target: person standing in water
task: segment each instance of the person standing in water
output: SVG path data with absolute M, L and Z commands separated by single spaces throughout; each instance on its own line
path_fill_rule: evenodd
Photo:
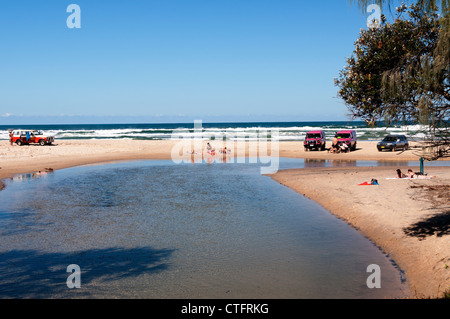
M 211 146 L 209 142 L 207 144 L 207 152 L 212 155 L 216 154 L 215 153 L 215 149 Z

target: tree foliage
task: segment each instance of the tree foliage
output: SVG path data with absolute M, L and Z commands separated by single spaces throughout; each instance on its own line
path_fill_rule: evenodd
M 427 138 L 423 141 L 428 151 L 424 156 L 429 160 L 450 155 L 449 124 L 450 101 L 449 68 L 449 49 L 450 45 L 448 15 L 439 17 L 437 6 L 428 3 L 427 11 L 423 10 L 423 0 L 410 6 L 403 5 L 397 8 L 397 17 L 393 23 L 388 23 L 382 14 L 380 25 L 361 31 L 352 56 L 348 58 L 346 67 L 341 71 L 335 83 L 339 88 L 338 95 L 344 100 L 352 117 L 364 119 L 369 125 L 374 125 L 383 120 L 387 123 L 402 121 L 412 121 L 425 125 Z
M 415 2 L 420 9 L 426 11 L 434 10 L 432 8 L 440 7 L 444 15 L 448 15 L 450 8 L 450 0 L 417 0 Z M 362 10 L 365 11 L 369 4 L 375 4 L 379 5 L 383 9 L 387 7 L 388 10 L 391 10 L 391 7 L 393 0 L 349 0 L 350 4 L 357 3 Z

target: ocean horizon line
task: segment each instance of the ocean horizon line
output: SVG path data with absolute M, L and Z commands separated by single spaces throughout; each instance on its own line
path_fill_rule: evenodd
M 358 125 L 363 125 L 369 128 L 386 127 L 400 125 L 417 125 L 420 123 L 412 122 L 393 122 L 388 125 L 383 121 L 378 122 L 378 124 L 374 126 L 368 125 L 365 121 L 361 120 L 307 120 L 301 121 L 275 120 L 269 121 L 256 120 L 252 121 L 240 120 L 235 121 L 231 120 L 217 121 L 203 120 L 200 118 L 187 121 L 150 122 L 152 121 L 134 122 L 129 121 L 105 123 L 99 122 L 73 123 L 14 123 L 6 124 L 0 123 L 0 130 L 7 128 L 13 128 L 36 126 L 44 127 L 45 126 L 71 126 L 96 125 L 103 126 L 126 125 L 194 125 L 195 121 L 199 121 L 203 124 L 210 125 L 219 124 L 217 125 L 232 124 L 266 124 L 270 123 L 275 124 L 282 124 L 284 127 L 286 124 L 297 123 L 305 124 L 306 123 L 328 123 L 343 124 L 345 123 L 349 125 L 353 124 Z

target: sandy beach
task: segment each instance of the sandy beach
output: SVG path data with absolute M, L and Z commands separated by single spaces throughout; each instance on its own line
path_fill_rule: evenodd
M 411 287 L 411 298 L 430 298 L 442 296 L 443 292 L 450 288 L 450 242 L 448 205 L 450 198 L 450 168 L 427 168 L 426 172 L 438 178 L 426 180 L 413 179 L 409 180 L 391 179 L 395 174 L 394 169 L 378 167 L 368 168 L 353 168 L 329 168 L 297 169 L 281 171 L 272 176 L 278 182 L 317 202 L 335 215 L 355 228 L 391 257 L 405 274 Z M 377 178 L 379 185 L 363 186 L 357 184 L 370 181 Z
M 317 202 L 332 213 L 357 229 L 393 259 L 400 269 L 404 271 L 412 289 L 411 298 L 428 298 L 441 297 L 444 292 L 450 290 L 450 261 L 449 204 L 450 167 L 426 167 L 425 172 L 437 177 L 433 179 L 413 180 L 390 179 L 396 175 L 393 167 L 332 167 L 282 170 L 270 176 L 276 181 Z M 59 169 L 75 166 L 115 161 L 149 159 L 171 159 L 172 149 L 177 141 L 161 140 L 57 140 L 53 146 L 10 146 L 8 141 L 0 141 L 0 179 L 10 178 L 16 174 Z M 355 152 L 343 154 L 331 154 L 327 152 L 304 152 L 302 142 L 280 142 L 279 147 L 279 157 L 305 158 L 323 160 L 374 160 L 390 162 L 405 161 L 418 161 L 418 150 L 414 147 L 404 152 L 378 152 L 375 146 L 376 142 L 360 141 Z M 253 145 L 245 145 L 240 148 L 232 147 L 234 154 L 248 154 Z M 366 181 L 370 182 L 373 177 L 380 183 L 376 186 L 359 186 L 358 184 Z M 398 167 L 406 172 L 407 167 Z M 415 172 L 420 169 L 414 166 Z
M 28 145 L 24 146 L 10 146 L 9 142 L 4 140 L 0 142 L 0 179 L 11 177 L 15 174 L 39 171 L 47 168 L 58 169 L 81 165 L 124 160 L 155 159 L 171 159 L 172 148 L 179 142 L 175 140 L 131 140 L 103 139 L 101 140 L 58 140 L 51 146 Z M 360 141 L 355 152 L 338 154 L 331 154 L 326 151 L 320 152 L 305 152 L 303 148 L 303 142 L 279 142 L 279 156 L 284 157 L 316 159 L 321 160 L 347 160 L 351 161 L 360 160 L 403 161 L 418 161 L 417 151 L 413 148 L 404 152 L 378 152 L 376 148 L 376 142 Z M 228 145 L 234 155 L 242 154 L 249 155 L 249 150 L 256 149 L 247 144 L 239 145 Z M 212 143 L 217 150 L 223 146 L 216 143 Z M 270 155 L 270 142 L 267 148 Z M 203 142 L 204 147 L 207 142 Z

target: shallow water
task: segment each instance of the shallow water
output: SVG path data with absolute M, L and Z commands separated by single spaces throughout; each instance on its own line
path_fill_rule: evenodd
M 367 239 L 315 203 L 261 174 L 259 164 L 215 163 L 211 164 L 174 164 L 170 161 L 138 161 L 132 162 L 85 166 L 60 170 L 42 175 L 24 175 L 8 182 L 6 188 L 0 192 L 0 297 L 65 298 L 356 298 L 395 298 L 405 296 L 407 285 L 401 272 L 384 254 Z M 69 289 L 65 282 L 70 274 L 65 270 L 69 264 L 78 264 L 81 270 L 81 289 Z M 367 266 L 378 264 L 381 270 L 381 288 L 368 289 L 366 282 L 368 277 Z M 293 167 L 298 163 L 283 158 L 280 167 Z
M 327 167 L 331 168 L 334 167 L 392 167 L 394 170 L 398 168 L 410 167 L 414 167 L 418 169 L 420 165 L 419 161 L 368 161 L 340 159 L 314 159 L 292 158 L 280 158 L 280 169 L 302 168 Z M 424 165 L 425 171 L 427 167 L 446 166 L 450 166 L 450 161 L 434 161 L 430 162 L 426 161 L 425 160 Z

